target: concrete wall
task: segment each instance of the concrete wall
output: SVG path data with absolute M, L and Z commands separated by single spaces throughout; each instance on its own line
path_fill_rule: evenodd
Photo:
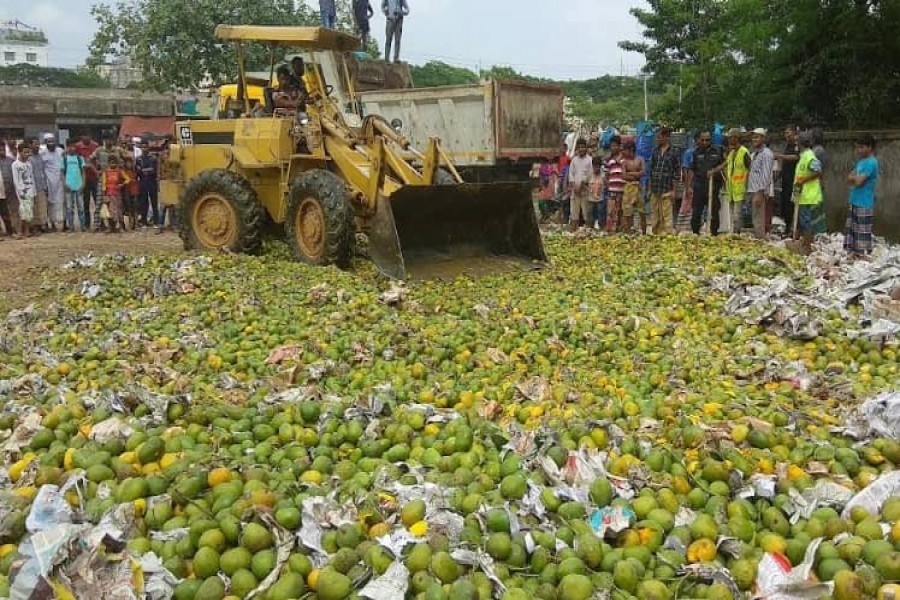
M 168 96 L 153 94 L 145 94 L 128 90 L 100 89 L 24 88 L 12 86 L 0 86 L 0 120 L 20 119 L 24 121 L 31 121 L 40 116 L 50 116 L 56 123 L 99 120 L 118 119 L 122 116 L 133 115 L 146 117 L 155 116 L 174 116 L 174 100 Z
M 880 174 L 876 194 L 875 231 L 877 235 L 883 236 L 894 242 L 900 242 L 900 131 L 887 131 L 885 132 L 872 132 L 878 142 L 876 153 L 880 167 Z M 826 207 L 829 231 L 843 231 L 849 203 L 849 189 L 845 178 L 854 166 L 857 159 L 854 144 L 861 132 L 826 132 L 826 147 L 828 155 L 825 178 Z

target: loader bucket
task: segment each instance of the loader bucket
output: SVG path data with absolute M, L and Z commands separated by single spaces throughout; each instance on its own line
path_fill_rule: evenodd
M 547 261 L 532 200 L 530 184 L 525 183 L 494 183 L 436 186 L 405 186 L 388 198 L 380 200 L 369 234 L 369 249 L 376 266 L 389 277 L 400 279 L 408 278 L 453 277 L 462 273 L 479 274 L 517 267 L 533 266 L 535 261 Z

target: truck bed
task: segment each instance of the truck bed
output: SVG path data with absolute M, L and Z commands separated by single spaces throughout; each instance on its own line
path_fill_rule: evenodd
M 512 162 L 530 163 L 536 159 L 557 153 L 562 127 L 562 89 L 558 86 L 512 81 L 491 81 L 486 83 L 469 85 L 362 92 L 360 98 L 366 114 L 378 114 L 390 121 L 398 117 L 403 123 L 403 132 L 417 148 L 424 148 L 432 135 L 437 137 L 458 167 L 489 167 Z

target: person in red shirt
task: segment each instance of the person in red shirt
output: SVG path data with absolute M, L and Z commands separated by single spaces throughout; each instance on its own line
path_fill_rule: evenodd
M 85 186 L 82 196 L 85 217 L 85 221 L 82 225 L 82 230 L 89 231 L 91 226 L 91 201 L 96 206 L 100 204 L 99 185 L 99 174 L 96 168 L 90 159 L 94 152 L 99 148 L 99 144 L 92 139 L 90 135 L 84 135 L 75 146 L 77 154 L 84 160 Z M 94 224 L 99 227 L 99 222 Z
M 105 210 L 101 212 L 101 218 L 108 221 L 105 224 L 108 232 L 117 232 L 123 230 L 122 197 L 123 189 L 126 184 L 126 178 L 121 170 L 115 157 L 110 157 L 107 168 L 101 175 L 101 181 L 100 185 L 103 192 L 103 203 Z
M 568 146 L 564 143 L 562 146 L 557 165 L 557 172 L 561 181 L 565 183 L 568 173 L 568 169 L 571 162 L 571 158 L 568 154 Z
M 123 185 L 123 214 L 128 217 L 127 227 L 124 229 L 136 230 L 137 225 L 139 184 L 134 165 L 134 159 L 130 157 L 126 157 L 124 161 L 124 166 L 122 173 L 124 178 Z

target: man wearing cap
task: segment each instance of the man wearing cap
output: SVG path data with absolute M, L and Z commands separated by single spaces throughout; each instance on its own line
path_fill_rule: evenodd
M 773 179 L 774 154 L 765 144 L 767 132 L 762 128 L 753 129 L 751 140 L 752 148 L 750 173 L 747 191 L 752 213 L 754 236 L 758 239 L 762 239 L 766 236 L 769 227 L 768 212 L 769 192 Z
M 794 184 L 795 201 L 798 205 L 798 221 L 797 230 L 803 237 L 803 248 L 807 253 L 811 252 L 812 241 L 815 235 L 825 232 L 825 215 L 822 209 L 824 200 L 821 180 L 823 173 L 823 166 L 812 149 L 813 143 L 812 135 L 808 132 L 802 132 L 799 137 L 799 144 L 801 152 L 796 168 Z
M 41 150 L 39 159 L 43 162 L 44 170 L 47 180 L 47 203 L 48 221 L 53 230 L 62 230 L 65 224 L 64 213 L 65 203 L 63 181 L 61 166 L 64 153 L 63 149 L 57 145 L 55 138 L 52 134 L 46 134 L 44 146 Z
M 726 176 L 726 196 L 731 213 L 732 233 L 739 234 L 742 228 L 743 215 L 742 209 L 747 191 L 748 177 L 751 164 L 751 157 L 749 151 L 741 142 L 741 129 L 734 128 L 729 131 L 728 138 L 728 146 L 729 150 L 724 165 Z

